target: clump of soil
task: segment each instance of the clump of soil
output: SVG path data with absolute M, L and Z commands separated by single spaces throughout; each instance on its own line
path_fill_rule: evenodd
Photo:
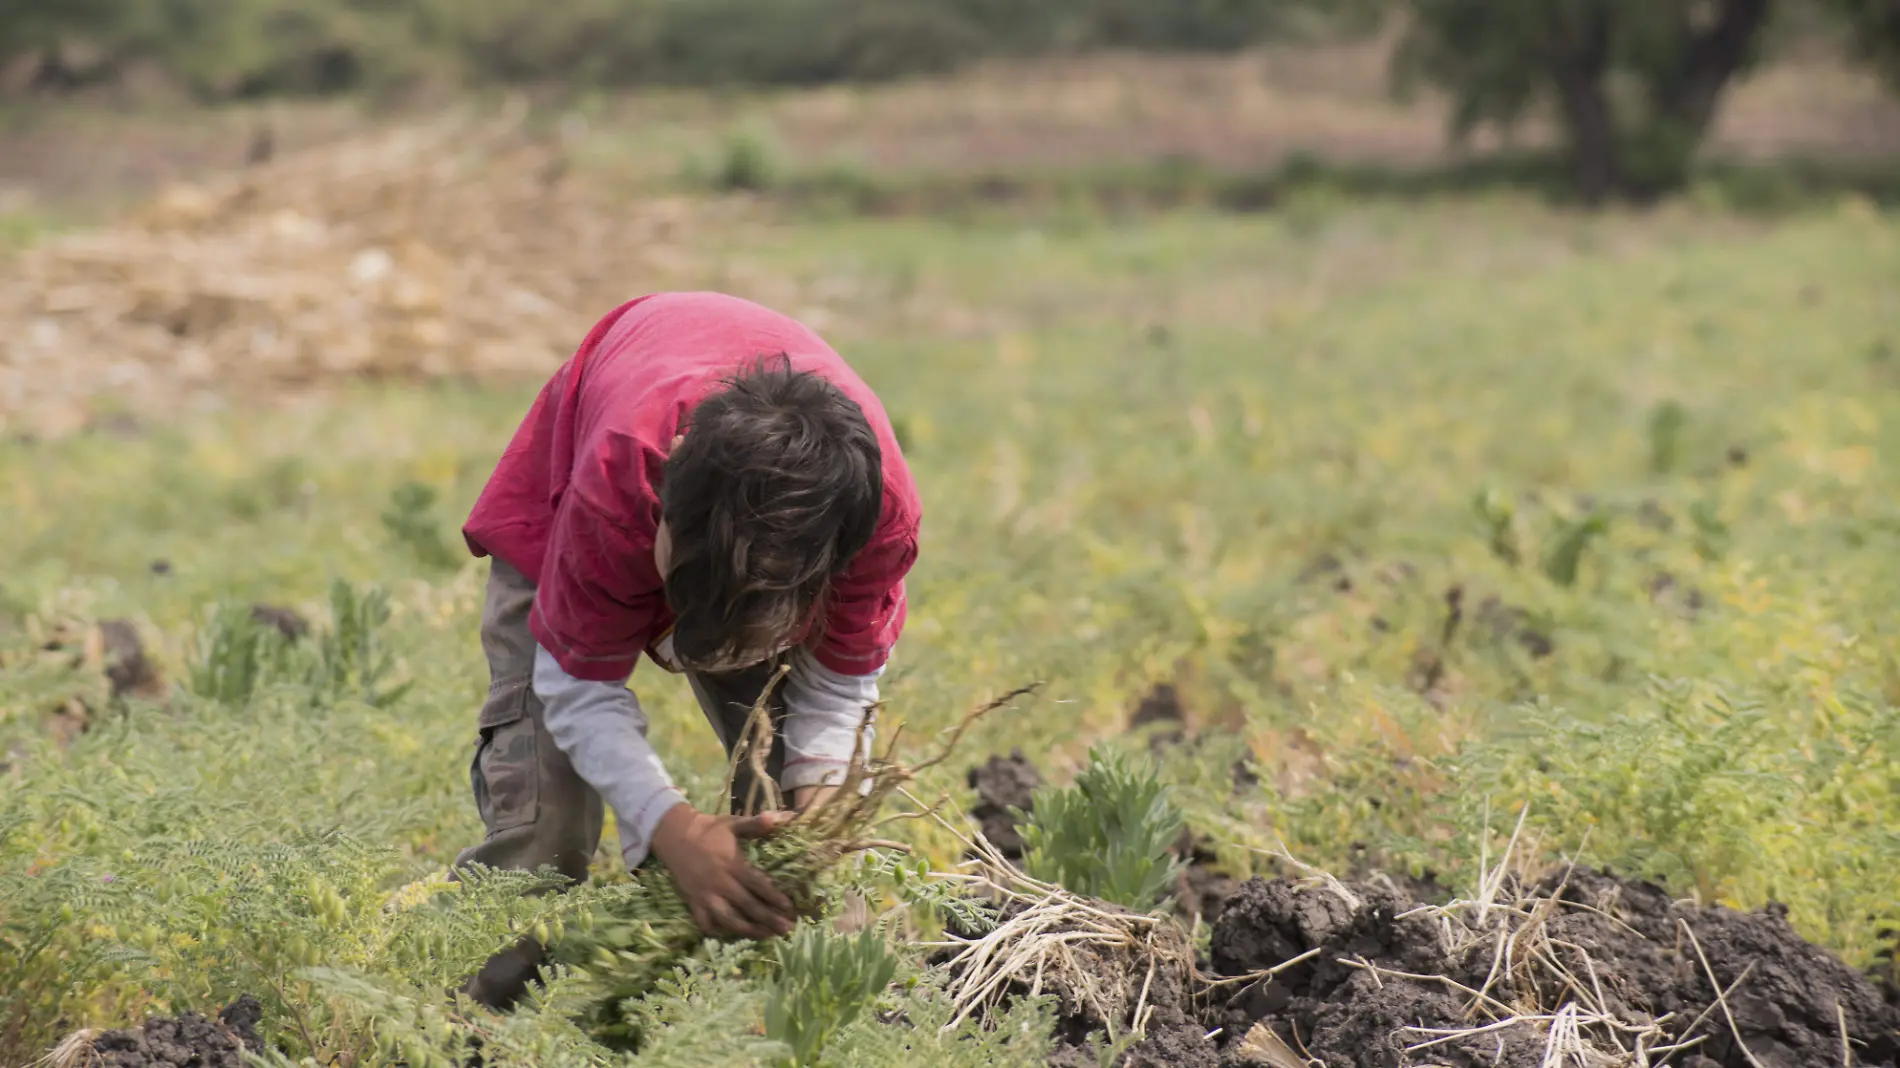
M 1007 757 L 993 756 L 983 764 L 969 770 L 967 784 L 977 792 L 979 801 L 970 814 L 978 821 L 982 834 L 1004 856 L 1012 860 L 1019 859 L 1023 854 L 1025 846 L 1017 825 L 1017 812 L 1029 812 L 1033 805 L 1033 793 L 1042 783 L 1042 777 L 1018 747 Z
M 294 642 L 303 638 L 309 632 L 309 622 L 300 613 L 290 608 L 263 603 L 252 605 L 251 618 L 258 624 L 276 629 L 286 640 Z
M 1197 918 L 1210 923 L 1216 919 L 1225 903 L 1238 889 L 1240 882 L 1219 868 L 1219 861 L 1210 839 L 1196 834 L 1188 827 L 1173 850 L 1182 863 L 1179 882 L 1175 892 L 1177 910 L 1189 923 Z
M 1900 1010 L 1888 1005 L 1869 980 L 1797 934 L 1777 907 L 1753 913 L 1678 904 L 1656 886 L 1578 868 L 1529 885 L 1501 877 L 1489 903 L 1458 902 L 1442 907 L 1420 905 L 1390 883 L 1345 885 L 1332 880 L 1250 879 L 1228 902 L 1213 930 L 1210 959 L 1216 972 L 1233 977 L 1279 968 L 1270 978 L 1239 986 L 1207 1023 L 1237 1037 L 1263 1022 L 1291 1047 L 1331 1068 L 1391 1068 L 1428 1064 L 1535 1068 L 1553 1047 L 1569 1051 L 1574 1064 L 1593 1054 L 1628 1057 L 1641 1043 L 1653 1062 L 1710 1068 L 1791 1068 L 1843 1064 L 1843 1040 L 1851 1043 L 1855 1065 L 1894 1065 L 1900 1058 Z M 1688 1044 L 1664 1059 L 1666 1047 Z
M 222 1010 L 215 1021 L 190 1011 L 175 1017 L 150 1018 L 137 1028 L 108 1030 L 92 1037 L 88 1048 L 74 1062 L 82 1068 L 247 1068 L 242 1049 L 260 1049 L 262 1044 L 255 1029 L 263 1014 L 257 999 L 245 994 Z
M 1158 752 L 1170 746 L 1181 744 L 1187 739 L 1186 716 L 1177 688 L 1171 683 L 1158 683 L 1139 701 L 1128 720 L 1128 728 L 1132 733 L 1157 725 L 1156 732 L 1150 740 L 1151 748 Z

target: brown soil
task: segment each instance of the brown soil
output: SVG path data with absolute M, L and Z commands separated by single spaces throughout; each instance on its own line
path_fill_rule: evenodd
M 105 1031 L 92 1038 L 89 1056 L 79 1063 L 94 1068 L 247 1068 L 242 1049 L 261 1049 L 256 1027 L 263 1013 L 257 1000 L 245 994 L 223 1010 L 215 1021 L 189 1011 L 176 1017 L 151 1018 L 137 1028 Z
M 147 698 L 157 698 L 163 695 L 163 682 L 155 666 L 147 655 L 136 627 L 129 620 L 111 619 L 100 622 L 99 627 L 106 673 L 113 697 L 137 696 Z
M 293 642 L 301 639 L 308 633 L 309 625 L 308 620 L 295 610 L 290 608 L 261 603 L 253 605 L 250 616 L 258 624 L 275 628 L 286 639 Z
M 1592 975 L 1605 1007 L 1622 1020 L 1660 1020 L 1671 1041 L 1703 1039 L 1664 1063 L 1710 1068 L 1785 1068 L 1842 1064 L 1843 1029 L 1859 1065 L 1900 1064 L 1900 1011 L 1887 1004 L 1871 981 L 1795 933 L 1778 907 L 1752 913 L 1679 904 L 1654 885 L 1582 870 L 1548 880 L 1525 899 L 1556 898 L 1542 945 L 1574 972 Z M 1418 1028 L 1471 1028 L 1486 1021 L 1465 1011 L 1472 997 L 1447 983 L 1393 975 L 1441 976 L 1470 989 L 1483 989 L 1495 962 L 1492 952 L 1449 953 L 1436 917 L 1410 913 L 1418 904 L 1389 886 L 1352 885 L 1356 909 L 1340 893 L 1314 883 L 1253 879 L 1229 901 L 1213 931 L 1212 962 L 1216 971 L 1233 976 L 1270 968 L 1317 948 L 1315 957 L 1238 992 L 1211 1023 L 1238 1037 L 1259 1021 L 1328 1068 L 1395 1068 L 1416 1064 L 1534 1066 L 1545 1063 L 1546 1026 L 1525 1022 L 1415 1051 L 1405 1048 L 1432 1037 Z M 1491 986 L 1492 997 L 1515 1003 L 1561 1001 L 1564 997 L 1503 983 Z M 1710 972 L 1729 993 L 1725 1013 L 1708 978 Z M 1379 975 L 1345 961 L 1377 966 Z
M 984 764 L 970 770 L 967 776 L 968 785 L 977 791 L 979 801 L 970 814 L 977 821 L 984 836 L 1007 858 L 1016 859 L 1022 856 L 1024 844 L 1017 827 L 1016 809 L 1027 813 L 1032 807 L 1034 790 L 1043 783 L 1039 772 L 1018 748 L 1008 757 L 993 756 Z

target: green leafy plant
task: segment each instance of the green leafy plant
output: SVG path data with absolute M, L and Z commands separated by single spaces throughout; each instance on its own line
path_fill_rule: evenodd
M 1691 507 L 1690 514 L 1694 527 L 1694 544 L 1697 555 L 1705 561 L 1716 561 L 1724 556 L 1732 539 L 1729 526 L 1721 518 L 1713 502 L 1704 500 L 1695 502 Z
M 1595 511 L 1562 527 L 1555 543 L 1544 562 L 1544 575 L 1559 586 L 1570 587 L 1575 585 L 1583 555 L 1591 542 L 1608 531 L 1608 516 L 1599 511 Z
M 1166 785 L 1145 765 L 1132 766 L 1118 751 L 1099 748 L 1091 751 L 1090 760 L 1069 788 L 1042 788 L 1033 795 L 1033 810 L 1023 831 L 1026 870 L 1034 877 L 1057 883 L 1078 893 L 1140 910 L 1158 905 L 1178 877 L 1181 863 L 1170 853 L 1185 828 L 1184 816 L 1169 798 Z
M 187 673 L 187 688 L 195 695 L 224 704 L 242 704 L 270 686 L 299 687 L 310 705 L 320 706 L 345 697 L 378 708 L 393 704 L 409 690 L 410 682 L 394 683 L 399 667 L 383 636 L 391 615 L 387 592 L 373 588 L 361 591 L 340 578 L 330 586 L 330 622 L 307 644 L 294 640 L 250 609 L 229 603 L 214 610 L 198 641 L 198 653 Z
M 381 515 L 381 522 L 392 540 L 412 553 L 417 560 L 428 567 L 447 570 L 456 566 L 457 556 L 443 539 L 437 520 L 432 513 L 437 497 L 435 487 L 410 480 L 393 489 L 388 505 Z
M 1488 545 L 1493 555 L 1506 563 L 1517 564 L 1521 558 L 1516 527 L 1516 508 L 1509 496 L 1488 488 L 1474 496 L 1473 509 L 1486 531 Z
M 880 929 L 872 925 L 851 936 L 840 935 L 820 925 L 804 925 L 782 944 L 778 956 L 779 974 L 771 986 L 765 1006 L 765 1034 L 790 1048 L 789 1064 L 802 1068 L 817 1063 L 818 1054 L 892 982 L 899 960 Z
M 1674 401 L 1668 401 L 1657 406 L 1652 413 L 1649 425 L 1651 452 L 1650 466 L 1652 473 L 1661 475 L 1671 473 L 1676 467 L 1680 457 L 1683 432 L 1687 423 L 1687 414 L 1682 405 Z
M 250 609 L 234 603 L 216 606 L 197 638 L 197 653 L 186 674 L 186 689 L 200 697 L 226 704 L 240 704 L 250 699 L 259 689 L 286 674 L 292 653 L 290 641 L 275 627 L 258 620 Z
M 374 707 L 385 707 L 399 700 L 409 690 L 410 683 L 393 684 L 398 666 L 394 655 L 384 642 L 385 629 L 392 616 L 387 592 L 373 587 L 361 592 L 342 579 L 332 583 L 330 601 L 331 627 L 318 636 L 313 661 L 308 670 L 311 688 L 320 697 L 348 697 Z

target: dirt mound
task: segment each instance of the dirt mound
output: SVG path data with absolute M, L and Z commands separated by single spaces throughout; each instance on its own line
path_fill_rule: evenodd
M 989 760 L 969 771 L 966 781 L 978 794 L 978 803 L 971 811 L 983 834 L 1002 855 L 1011 859 L 1021 858 L 1024 848 L 1024 842 L 1017 828 L 1016 810 L 1027 812 L 1032 808 L 1034 791 L 1043 784 L 1041 775 L 1020 749 L 1014 749 L 1009 757 L 991 756 Z
M 246 1068 L 242 1050 L 262 1048 L 255 1029 L 263 1014 L 257 1000 L 247 995 L 228 1005 L 215 1021 L 189 1011 L 176 1017 L 151 1018 L 137 1028 L 109 1030 L 92 1035 L 86 1047 L 69 1060 L 78 1068 Z
M 1391 887 L 1318 880 L 1250 879 L 1227 903 L 1212 931 L 1211 964 L 1223 976 L 1276 973 L 1240 987 L 1209 1023 L 1236 1037 L 1263 1022 L 1291 1047 L 1331 1068 L 1397 1068 L 1408 1065 L 1531 1066 L 1574 1063 L 1694 1065 L 1698 1068 L 1788 1068 L 1843 1064 L 1843 1042 L 1851 1043 L 1854 1065 L 1892 1065 L 1900 1055 L 1900 1017 L 1867 979 L 1793 932 L 1779 908 L 1750 913 L 1678 904 L 1654 886 L 1580 869 L 1527 887 L 1500 877 L 1487 901 L 1422 906 Z
M 55 435 L 89 424 L 102 397 L 148 414 L 173 414 L 214 393 L 295 386 L 352 376 L 502 376 L 543 374 L 571 353 L 593 321 L 614 305 L 678 273 L 687 202 L 675 198 L 604 206 L 572 180 L 560 140 L 527 132 L 518 122 L 482 123 L 453 118 L 295 154 L 212 183 L 174 188 L 119 226 L 55 238 L 24 252 L 0 278 L 0 431 Z

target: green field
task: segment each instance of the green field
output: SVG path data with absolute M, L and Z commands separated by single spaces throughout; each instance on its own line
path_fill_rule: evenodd
M 1576 855 L 1712 903 L 1786 902 L 1800 931 L 1858 966 L 1892 968 L 1900 871 L 1900 505 L 1900 217 L 1851 200 L 1764 221 L 1679 205 L 1644 215 L 1575 216 L 1511 198 L 1342 204 L 1314 195 L 1272 214 L 937 220 L 797 220 L 707 238 L 743 295 L 758 277 L 827 295 L 819 326 L 886 399 L 925 498 L 924 545 L 886 698 L 916 749 L 990 695 L 1041 680 L 1040 694 L 986 720 L 924 785 L 967 800 L 963 769 L 1016 746 L 1065 780 L 1098 741 L 1148 752 L 1122 725 L 1154 683 L 1175 683 L 1196 738 L 1159 758 L 1179 802 L 1235 875 L 1262 869 L 1273 845 L 1342 873 L 1384 868 L 1464 888 L 1527 803 L 1541 856 Z M 504 908 L 475 894 L 427 953 L 383 902 L 480 834 L 466 773 L 485 674 L 475 635 L 485 566 L 461 554 L 456 529 L 534 388 L 366 387 L 179 417 L 129 434 L 0 444 L 0 740 L 13 749 L 0 800 L 0 1063 L 24 1063 L 70 1029 L 260 996 L 273 1034 L 296 1056 L 366 1049 L 367 1020 L 449 984 L 505 931 Z M 103 677 L 52 645 L 76 620 L 133 619 L 172 680 L 189 680 L 216 604 L 293 605 L 325 628 L 335 578 L 388 591 L 390 618 L 377 635 L 406 691 L 374 708 L 355 668 L 330 690 L 280 684 L 225 703 L 189 693 L 112 708 L 62 754 L 47 737 L 44 712 L 77 694 L 102 709 Z M 682 1026 L 642 1063 L 751 1063 L 760 995 L 756 981 L 706 968 L 649 1007 Z M 633 679 L 672 771 L 703 805 L 720 792 L 721 755 L 682 682 L 642 667 Z M 903 823 L 893 829 L 941 864 L 956 860 L 949 834 Z M 880 1063 L 876 1026 L 841 1038 L 836 1063 Z M 421 514 L 394 515 L 391 495 L 413 481 L 437 493 Z M 1236 788 L 1230 768 L 1244 757 L 1259 783 Z

